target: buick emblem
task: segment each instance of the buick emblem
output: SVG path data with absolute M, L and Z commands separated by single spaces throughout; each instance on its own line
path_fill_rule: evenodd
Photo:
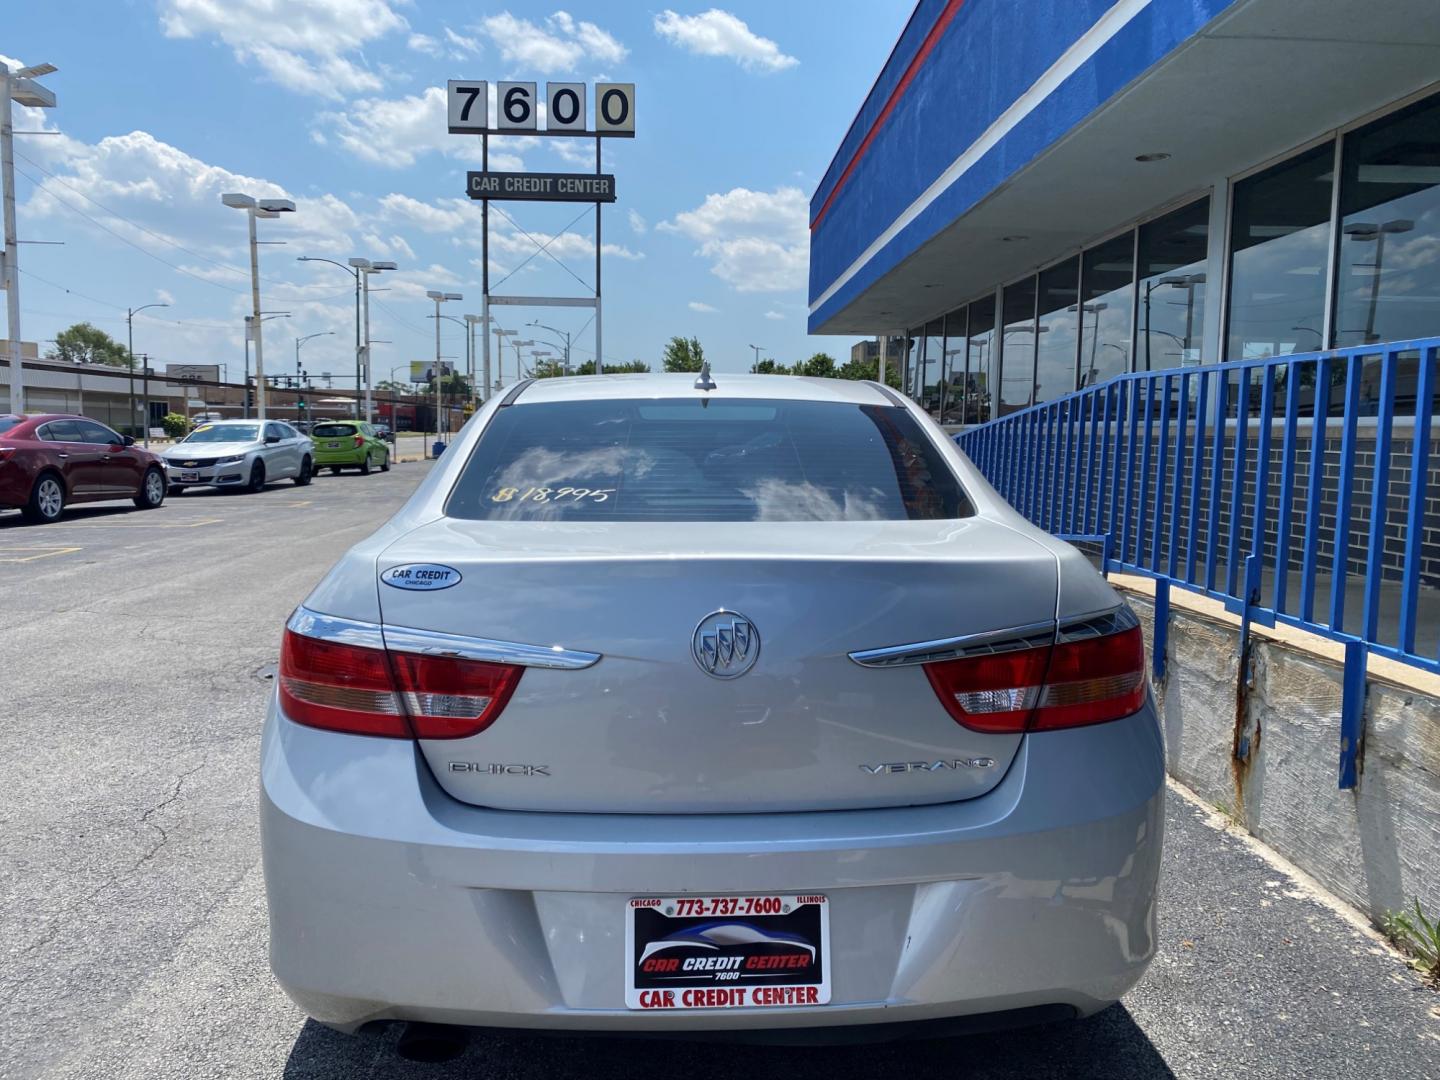
M 721 609 L 706 616 L 698 624 L 692 637 L 692 654 L 696 663 L 706 674 L 719 679 L 731 679 L 745 674 L 754 666 L 760 651 L 760 637 L 753 624 L 748 618 L 736 612 Z

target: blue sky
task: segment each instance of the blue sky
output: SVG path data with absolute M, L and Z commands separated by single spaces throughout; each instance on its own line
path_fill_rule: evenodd
M 844 360 L 852 339 L 806 337 L 807 201 L 912 7 L 906 0 L 814 0 L 666 8 L 614 2 L 476 4 L 413 0 L 55 0 L 8 9 L 0 49 L 12 64 L 48 61 L 60 69 L 43 80 L 60 99 L 54 111 L 16 110 L 16 130 L 57 130 L 60 135 L 16 137 L 20 239 L 64 243 L 21 247 L 23 337 L 43 341 L 74 321 L 89 320 L 123 341 L 125 308 L 163 300 L 173 305 L 135 317 L 135 348 L 164 363 L 224 363 L 235 378 L 243 358 L 242 315 L 250 309 L 244 215 L 219 204 L 223 191 L 291 197 L 299 211 L 261 226 L 262 239 L 286 243 L 261 248 L 263 307 L 293 314 L 266 324 L 267 369 L 293 370 L 294 336 L 333 330 L 304 346 L 308 371 L 353 369 L 353 304 L 350 280 L 334 267 L 296 262 L 296 256 L 393 258 L 402 270 L 375 281 L 371 322 L 377 380 L 407 361 L 434 356 L 431 288 L 465 294 L 448 313 L 480 312 L 480 209 L 464 197 L 464 172 L 478 166 L 479 140 L 445 132 L 443 88 L 448 79 L 554 80 L 635 82 L 637 138 L 606 140 L 605 170 L 615 173 L 619 200 L 603 210 L 605 358 L 657 362 L 672 334 L 697 335 L 719 371 L 746 369 L 755 343 L 787 363 L 823 349 Z M 496 292 L 576 295 L 593 286 L 593 217 L 584 205 L 502 203 L 514 225 L 492 212 L 492 281 Z M 593 169 L 593 142 L 515 137 L 492 142 L 492 167 L 561 171 Z M 577 333 L 575 357 L 588 360 L 594 342 L 586 309 L 522 309 L 503 321 L 540 320 Z M 462 330 L 444 322 L 444 354 L 463 354 Z M 563 268 L 522 234 L 548 240 L 579 217 L 551 246 Z

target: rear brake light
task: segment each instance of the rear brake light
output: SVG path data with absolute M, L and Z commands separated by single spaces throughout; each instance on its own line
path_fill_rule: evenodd
M 279 699 L 288 718 L 309 726 L 350 733 L 402 738 L 448 739 L 469 737 L 488 728 L 504 709 L 524 669 L 518 666 L 385 650 L 383 647 L 324 640 L 285 629 L 279 672 Z
M 1137 712 L 1145 701 L 1144 646 L 1138 622 L 1128 608 L 1099 617 L 1063 625 L 1054 644 L 1021 647 L 924 665 L 927 677 L 944 707 L 958 723 L 973 730 L 990 733 L 1016 733 L 1077 727 L 1119 719 Z
M 364 437 L 360 434 L 356 434 L 354 437 L 354 445 L 357 449 L 364 445 Z

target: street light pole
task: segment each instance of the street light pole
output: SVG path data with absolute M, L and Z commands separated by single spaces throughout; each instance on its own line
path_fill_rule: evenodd
M 282 199 L 259 199 L 240 193 L 228 193 L 221 196 L 222 204 L 228 207 L 245 210 L 247 214 L 251 281 L 251 293 L 253 318 L 251 324 L 254 334 L 257 389 L 257 418 L 263 421 L 266 417 L 266 399 L 264 377 L 262 328 L 256 219 L 261 218 L 276 218 L 282 213 L 292 213 L 296 210 L 293 201 Z
M 526 325 L 548 330 L 564 338 L 564 374 L 571 375 L 571 333 L 540 323 L 536 320 Z M 597 359 L 597 373 L 603 373 L 603 367 Z M 551 344 L 559 344 L 557 341 Z
M 448 301 L 459 301 L 464 299 L 462 294 L 429 290 L 426 296 L 435 302 L 435 366 L 433 370 L 435 378 L 436 400 L 436 451 L 443 451 L 443 440 L 441 434 L 441 412 L 443 408 L 442 392 L 444 383 L 443 372 L 443 363 L 441 357 L 441 303 Z
M 127 350 L 129 363 L 128 394 L 130 423 L 134 423 L 135 404 L 134 379 L 135 356 L 133 348 L 133 318 L 135 314 L 149 308 L 168 307 L 169 303 L 152 303 L 133 309 L 127 308 Z M 145 405 L 146 414 L 142 424 L 144 446 L 148 448 L 149 440 L 148 400 Z
M 16 227 L 12 101 L 31 107 L 52 108 L 56 103 L 55 94 L 33 80 L 58 69 L 47 63 L 25 67 L 12 72 L 6 63 L 0 62 L 0 178 L 3 182 L 3 216 L 4 254 L 0 269 L 0 282 L 6 291 L 8 351 L 10 383 L 9 412 L 21 416 L 24 411 L 24 386 L 21 344 L 18 250 Z

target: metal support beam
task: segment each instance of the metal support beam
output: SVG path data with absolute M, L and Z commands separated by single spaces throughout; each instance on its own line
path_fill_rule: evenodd
M 1357 786 L 1360 761 L 1363 748 L 1365 723 L 1364 714 L 1367 686 L 1368 649 L 1364 641 L 1352 640 L 1345 643 L 1341 720 L 1339 774 L 1338 787 L 1342 790 L 1352 790 Z

